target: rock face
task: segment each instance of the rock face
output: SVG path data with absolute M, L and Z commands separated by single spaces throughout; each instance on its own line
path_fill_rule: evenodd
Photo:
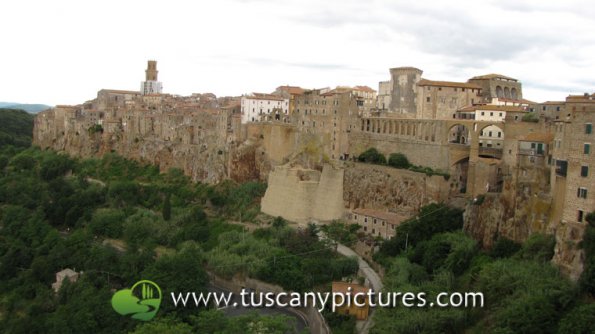
M 344 192 L 343 197 L 346 208 L 353 209 L 357 208 L 386 209 L 411 213 L 418 211 L 421 206 L 431 203 L 447 201 L 448 197 L 448 181 L 441 175 L 428 176 L 425 174 L 402 169 L 368 164 L 354 163 L 345 170 Z
M 80 157 L 99 157 L 108 152 L 114 152 L 132 159 L 157 165 L 163 171 L 173 168 L 179 168 L 194 181 L 213 183 L 229 178 L 240 182 L 248 180 L 265 179 L 270 168 L 260 147 L 261 143 L 253 140 L 236 140 L 226 131 L 221 129 L 220 123 L 226 124 L 226 120 L 220 118 L 231 117 L 221 112 L 201 112 L 166 115 L 148 112 L 140 114 L 133 111 L 123 117 L 127 122 L 104 123 L 102 127 L 88 129 L 83 121 L 79 121 L 75 110 L 56 108 L 41 113 L 35 118 L 34 137 L 34 144 L 44 148 L 49 148 Z M 175 128 L 177 131 L 167 131 L 166 129 Z M 159 125 L 156 119 L 161 120 Z

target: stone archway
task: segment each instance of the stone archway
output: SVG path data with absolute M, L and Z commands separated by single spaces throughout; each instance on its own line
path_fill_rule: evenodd
M 448 135 L 447 139 L 448 143 L 467 145 L 470 145 L 471 140 L 471 133 L 468 127 L 462 124 L 454 124 L 449 128 Z

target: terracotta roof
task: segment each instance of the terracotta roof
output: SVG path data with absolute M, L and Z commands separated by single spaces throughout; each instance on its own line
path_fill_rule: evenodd
M 532 104 L 536 104 L 536 102 L 524 99 L 520 99 L 504 98 L 500 97 L 502 98 L 498 98 L 498 101 L 508 102 L 519 103 Z
M 114 93 L 125 94 L 140 94 L 140 92 L 138 91 L 119 90 L 109 89 L 103 89 L 99 91 L 102 92 Z
M 516 106 L 494 105 L 475 105 L 473 106 L 469 106 L 462 108 L 456 111 L 466 112 L 473 111 L 496 111 L 519 112 L 527 112 L 524 108 Z
M 285 99 L 281 97 L 269 94 L 261 93 L 252 93 L 251 95 L 243 96 L 248 99 L 265 100 L 269 100 L 284 101 Z
M 505 79 L 510 80 L 517 81 L 519 80 L 510 77 L 499 74 L 492 73 L 490 74 L 482 75 L 473 77 L 469 80 L 476 80 L 495 79 Z
M 518 137 L 518 140 L 522 141 L 541 142 L 550 142 L 554 139 L 554 135 L 553 133 L 533 132 L 535 133 L 530 133 L 526 135 Z
M 571 95 L 567 96 L 566 101 L 570 101 L 575 102 L 573 101 L 588 102 L 593 102 L 595 98 L 595 94 L 588 95 L 590 94 L 586 93 L 582 95 Z
M 395 224 L 399 224 L 411 217 L 391 212 L 371 209 L 359 208 L 352 211 L 355 214 L 357 214 L 371 217 L 381 219 L 389 223 Z
M 547 101 L 540 104 L 544 105 L 561 105 L 565 104 L 565 101 Z
M 463 88 L 476 89 L 481 89 L 481 87 L 474 84 L 460 82 L 440 81 L 436 81 L 424 79 L 422 79 L 416 84 L 419 86 L 430 86 L 451 87 Z
M 353 89 L 355 90 L 369 92 L 375 92 L 377 91 L 367 86 L 354 86 Z
M 286 86 L 281 86 L 277 87 L 277 90 L 285 91 L 286 92 L 293 95 L 301 95 L 303 94 L 305 90 L 302 88 L 297 86 L 293 86 L 285 85 Z

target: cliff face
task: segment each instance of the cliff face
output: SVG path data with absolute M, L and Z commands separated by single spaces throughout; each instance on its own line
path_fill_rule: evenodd
M 150 131 L 134 131 L 129 128 L 125 130 L 121 124 L 114 126 L 105 123 L 100 130 L 91 130 L 82 124 L 70 123 L 61 110 L 50 110 L 39 114 L 36 118 L 34 130 L 34 144 L 44 148 L 49 148 L 80 157 L 99 157 L 108 152 L 114 152 L 132 159 L 157 165 L 163 171 L 172 168 L 179 168 L 194 181 L 216 183 L 227 178 L 242 182 L 247 180 L 264 179 L 270 168 L 259 147 L 260 143 L 256 141 L 235 142 L 228 139 L 227 133 L 214 127 L 202 129 L 200 125 L 181 125 L 176 133 L 165 136 L 153 123 Z M 205 120 L 220 116 L 206 113 L 201 117 Z
M 374 165 L 356 163 L 345 170 L 344 191 L 343 196 L 345 207 L 353 209 L 358 208 L 387 209 L 398 210 L 410 213 L 416 212 L 422 206 L 430 203 L 446 201 L 448 197 L 448 181 L 441 176 L 436 175 L 432 176 L 406 170 Z

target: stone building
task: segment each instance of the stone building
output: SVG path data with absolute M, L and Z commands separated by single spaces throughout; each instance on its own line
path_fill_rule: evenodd
M 376 105 L 376 109 L 381 112 L 388 112 L 391 101 L 391 81 L 383 81 L 379 82 L 379 88 L 378 92 Z
M 552 159 L 551 182 L 553 198 L 553 213 L 550 221 L 555 230 L 556 242 L 555 253 L 553 261 L 560 266 L 561 270 L 573 280 L 577 281 L 583 271 L 584 251 L 580 245 L 585 232 L 587 214 L 595 211 L 595 180 L 594 182 L 595 155 L 593 148 L 595 137 L 593 126 L 595 122 L 595 95 L 567 96 L 564 107 L 566 116 L 554 121 L 554 141 Z
M 367 86 L 354 86 L 352 89 L 353 94 L 357 97 L 360 104 L 357 106 L 363 107 L 364 111 L 369 111 L 376 106 L 377 95 L 375 90 Z
M 242 123 L 265 121 L 269 120 L 288 121 L 289 119 L 289 98 L 286 98 L 270 94 L 258 93 L 253 93 L 251 94 L 242 96 L 241 101 L 241 105 Z
M 482 102 L 491 103 L 493 98 L 502 98 L 516 100 L 522 99 L 522 84 L 516 79 L 499 74 L 486 74 L 488 75 L 475 76 L 468 80 L 468 83 L 481 87 L 481 94 Z
M 457 110 L 463 107 L 475 104 L 480 101 L 481 88 L 475 84 L 457 82 L 443 81 L 435 81 L 423 79 L 417 82 L 417 107 L 416 118 L 425 119 L 448 119 L 453 118 Z
M 289 115 L 293 114 L 295 107 L 295 101 L 296 97 L 303 95 L 305 90 L 303 88 L 296 86 L 292 86 L 287 85 L 283 86 L 279 86 L 271 95 L 276 95 L 284 98 L 285 99 L 289 99 Z
M 359 208 L 352 211 L 350 217 L 350 222 L 361 226 L 361 231 L 368 235 L 385 239 L 392 239 L 396 234 L 396 227 L 404 221 L 409 218 L 409 216 L 386 211 L 370 209 Z
M 344 159 L 348 157 L 349 149 L 348 137 L 350 132 L 355 129 L 359 115 L 362 112 L 364 103 L 362 98 L 353 93 L 351 89 L 343 89 L 340 88 L 331 90 L 321 89 L 305 91 L 303 95 L 296 97 L 295 104 L 295 108 L 292 118 L 292 122 L 300 132 L 307 134 L 316 134 L 327 158 L 334 159 Z
M 410 118 L 415 118 L 417 111 L 417 106 L 418 102 L 417 95 L 417 84 L 421 79 L 423 71 L 414 67 L 398 67 L 390 69 L 391 79 L 389 83 L 391 94 L 390 103 L 388 107 L 389 112 L 398 114 L 403 117 Z

